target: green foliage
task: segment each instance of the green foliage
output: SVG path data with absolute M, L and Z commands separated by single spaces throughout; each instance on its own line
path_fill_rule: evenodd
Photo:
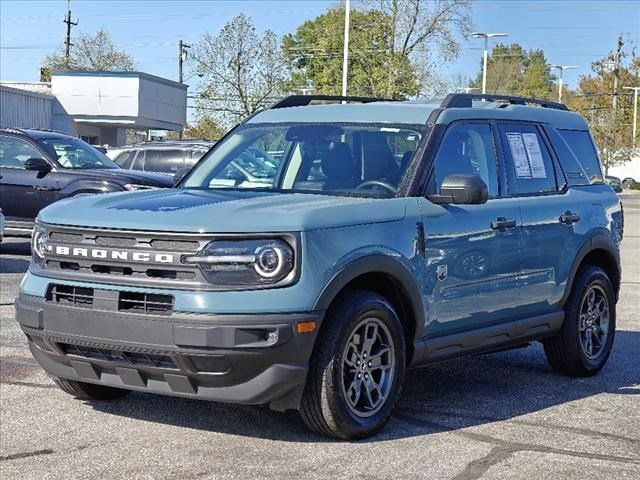
M 57 47 L 56 52 L 46 56 L 43 62 L 42 75 L 42 81 L 50 81 L 51 72 L 58 70 L 62 71 L 73 70 L 108 71 L 132 71 L 135 67 L 133 58 L 122 50 L 117 49 L 110 36 L 109 32 L 101 29 L 93 35 L 82 33 L 73 40 L 73 44 L 70 50 L 69 60 L 65 57 L 65 49 L 64 45 Z
M 487 83 L 486 92 L 493 94 L 516 95 L 531 97 L 552 99 L 556 96 L 554 83 L 555 77 L 551 74 L 551 70 L 542 50 L 525 50 L 520 44 L 514 43 L 510 45 L 497 44 L 493 49 L 488 58 L 487 77 Z M 481 91 L 483 71 L 482 73 L 482 58 L 480 64 L 480 69 L 475 80 L 469 85 Z
M 187 125 L 184 132 L 184 138 L 202 138 L 210 140 L 216 140 L 221 138 L 225 134 L 226 130 L 220 126 L 214 118 L 208 115 L 204 115 L 199 117 L 196 123 L 191 125 Z
M 393 26 L 390 17 L 379 11 L 373 10 L 366 11 L 352 10 L 350 14 L 350 32 L 348 73 L 349 77 L 347 94 L 354 95 L 379 96 L 393 98 L 416 95 L 420 88 L 407 53 L 393 52 Z M 335 8 L 301 25 L 293 35 L 286 35 L 283 40 L 283 48 L 286 60 L 292 72 L 291 79 L 286 85 L 289 90 L 296 91 L 310 87 L 318 94 L 340 94 L 342 82 L 342 61 L 344 22 L 345 8 Z
M 195 73 L 203 78 L 198 86 L 200 91 L 197 106 L 200 114 L 212 117 L 218 125 L 229 127 L 261 108 L 265 107 L 283 95 L 282 84 L 288 78 L 278 38 L 273 32 L 267 31 L 259 35 L 249 17 L 240 14 L 227 23 L 216 36 L 207 32 L 191 51 L 190 63 Z

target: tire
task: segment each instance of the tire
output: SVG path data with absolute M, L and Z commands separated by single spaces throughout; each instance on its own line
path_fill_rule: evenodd
M 607 275 L 601 268 L 593 266 L 586 266 L 579 269 L 573 284 L 571 292 L 565 304 L 565 318 L 560 332 L 554 336 L 543 341 L 544 348 L 547 359 L 552 368 L 557 372 L 565 375 L 579 377 L 586 377 L 594 375 L 605 365 L 611 352 L 615 334 L 616 307 L 614 291 Z M 590 315 L 588 295 L 594 292 L 594 307 Z M 603 308 L 607 308 L 606 325 L 604 316 L 599 316 L 599 320 L 594 319 Z M 591 355 L 589 355 L 589 342 L 586 337 L 591 335 Z M 590 326 L 589 322 L 596 323 L 596 327 Z M 589 332 L 590 327 L 594 333 Z M 602 300 L 607 303 L 603 305 Z
M 307 426 L 318 434 L 341 439 L 355 439 L 371 436 L 383 427 L 393 412 L 403 385 L 406 367 L 406 349 L 403 329 L 395 310 L 383 296 L 367 291 L 354 290 L 343 295 L 328 311 L 310 361 L 310 368 L 301 404 L 300 413 Z M 365 342 L 365 337 L 372 338 L 373 342 Z
M 106 401 L 119 399 L 129 394 L 129 390 L 126 390 L 112 387 L 81 382 L 73 380 L 64 379 L 57 377 L 52 377 L 55 384 L 62 390 L 80 400 L 97 400 Z

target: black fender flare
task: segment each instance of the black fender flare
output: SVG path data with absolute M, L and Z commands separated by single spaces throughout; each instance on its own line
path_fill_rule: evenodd
M 369 254 L 351 261 L 344 265 L 340 269 L 325 286 L 316 300 L 313 310 L 325 311 L 346 285 L 359 276 L 370 273 L 382 273 L 393 277 L 401 286 L 414 313 L 415 330 L 414 341 L 420 338 L 424 324 L 424 313 L 422 295 L 413 275 L 409 269 L 399 261 L 388 255 L 380 254 Z
M 615 245 L 609 234 L 601 233 L 597 233 L 587 239 L 579 250 L 570 271 L 564 294 L 559 304 L 563 307 L 571 292 L 578 269 L 587 255 L 595 250 L 604 250 L 611 258 L 616 266 L 619 281 L 621 273 L 621 268 L 619 250 Z M 614 284 L 616 299 L 618 299 L 620 286 L 618 281 L 617 289 Z

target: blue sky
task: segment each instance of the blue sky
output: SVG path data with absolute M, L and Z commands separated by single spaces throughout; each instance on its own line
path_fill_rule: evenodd
M 305 20 L 314 18 L 338 1 L 235 1 L 71 0 L 73 19 L 79 18 L 79 24 L 72 32 L 94 32 L 101 28 L 107 29 L 116 43 L 134 56 L 138 70 L 173 79 L 177 79 L 177 41 L 195 42 L 206 31 L 215 33 L 232 17 L 243 12 L 251 17 L 259 30 L 270 29 L 281 35 L 293 31 Z M 572 88 L 576 85 L 579 75 L 589 73 L 591 63 L 614 49 L 618 32 L 625 36 L 625 51 L 630 55 L 632 48 L 640 44 L 640 1 L 560 1 L 476 0 L 473 4 L 474 30 L 509 33 L 507 41 L 520 43 L 526 48 L 543 48 L 550 62 L 577 65 L 578 69 L 565 72 L 565 80 Z M 0 80 L 37 81 L 41 59 L 64 40 L 65 26 L 62 21 L 66 11 L 66 0 L 1 0 L 0 8 Z M 473 78 L 479 69 L 481 53 L 481 40 L 464 40 L 461 57 L 443 69 L 446 78 L 461 74 Z

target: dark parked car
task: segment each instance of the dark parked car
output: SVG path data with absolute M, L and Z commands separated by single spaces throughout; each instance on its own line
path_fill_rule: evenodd
M 0 130 L 0 206 L 6 218 L 5 235 L 30 235 L 36 217 L 42 208 L 60 199 L 85 194 L 127 191 L 158 187 L 170 187 L 173 181 L 165 176 L 127 170 L 122 169 L 103 154 L 85 142 L 74 137 L 51 131 L 4 128 Z
M 609 185 L 616 193 L 621 193 L 623 190 L 623 184 L 621 180 L 617 177 L 611 176 L 605 176 L 604 179 L 605 183 Z
M 181 141 L 156 141 L 140 143 L 119 148 L 114 154 L 108 153 L 109 157 L 122 168 L 173 175 L 180 170 L 193 166 L 216 142 L 201 140 L 195 141 L 189 140 Z

